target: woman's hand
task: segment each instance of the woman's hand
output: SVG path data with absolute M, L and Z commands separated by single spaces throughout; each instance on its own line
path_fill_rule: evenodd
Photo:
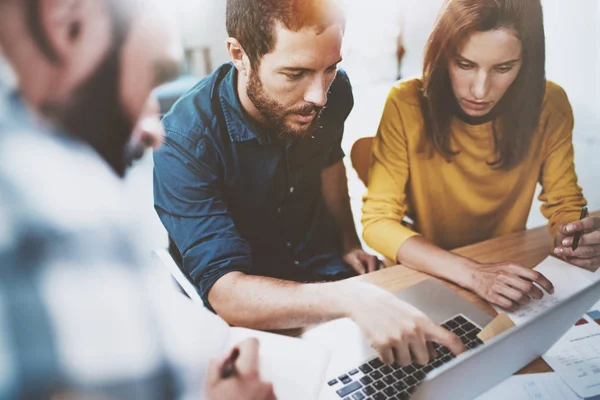
M 491 303 L 507 310 L 514 310 L 523 305 L 527 305 L 532 299 L 541 299 L 544 294 L 542 289 L 551 295 L 554 290 L 552 283 L 542 274 L 534 270 L 512 263 L 499 263 L 497 264 L 480 264 L 474 268 L 470 286 L 469 288 L 481 297 Z

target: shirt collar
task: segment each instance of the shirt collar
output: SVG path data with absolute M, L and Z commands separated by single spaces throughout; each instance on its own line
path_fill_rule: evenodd
M 219 85 L 219 98 L 223 111 L 229 135 L 232 142 L 241 142 L 253 140 L 257 140 L 261 145 L 270 144 L 272 141 L 270 135 L 262 128 L 248 117 L 246 113 L 242 108 L 236 89 L 237 85 L 237 69 L 230 64 L 231 68 Z

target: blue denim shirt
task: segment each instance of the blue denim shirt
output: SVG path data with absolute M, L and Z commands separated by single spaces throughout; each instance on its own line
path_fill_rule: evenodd
M 327 104 L 321 115 L 320 127 L 306 139 L 283 140 L 255 124 L 242 109 L 236 90 L 237 72 L 232 64 L 225 64 L 214 73 L 202 80 L 176 103 L 163 120 L 166 132 L 165 144 L 155 153 L 154 190 L 156 211 L 181 255 L 182 269 L 195 284 L 208 307 L 208 292 L 219 278 L 233 270 L 249 274 L 304 281 L 326 279 L 339 274 L 348 274 L 352 269 L 341 260 L 341 236 L 323 200 L 321 185 L 321 171 L 345 157 L 341 145 L 345 121 L 353 106 L 351 85 L 346 74 L 340 70 L 331 86 Z

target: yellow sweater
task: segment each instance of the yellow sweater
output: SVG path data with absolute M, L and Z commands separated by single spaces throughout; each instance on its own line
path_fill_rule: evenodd
M 419 152 L 419 142 L 424 133 L 422 113 L 419 104 L 420 79 L 398 82 L 388 96 L 373 148 L 367 193 L 364 198 L 363 214 L 364 238 L 367 244 L 388 258 L 395 260 L 397 252 L 406 240 L 417 233 L 400 224 L 406 214 L 414 220 L 416 231 L 431 242 L 445 249 L 451 249 L 525 229 L 537 184 L 541 184 L 543 190 L 539 197 L 543 204 L 540 210 L 547 219 L 553 236 L 561 223 L 577 220 L 582 206 L 586 204 L 574 170 L 572 138 L 573 115 L 566 93 L 557 85 L 548 81 L 542 111 L 540 124 L 534 135 L 529 154 L 517 167 L 508 171 L 493 169 L 485 163 L 495 160 L 492 129 L 492 122 L 475 126 L 454 118 L 451 126 L 452 134 L 451 148 L 461 150 L 450 164 L 437 152 L 430 158 L 428 152 Z

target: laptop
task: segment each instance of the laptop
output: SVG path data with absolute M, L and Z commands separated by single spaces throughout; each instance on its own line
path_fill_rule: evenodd
M 319 398 L 325 400 L 437 399 L 442 395 L 445 400 L 458 400 L 471 399 L 486 391 L 547 351 L 600 297 L 600 281 L 570 296 L 526 323 L 512 328 L 483 345 L 476 335 L 491 321 L 492 317 L 437 280 L 429 279 L 397 293 L 397 297 L 414 305 L 434 320 L 458 335 L 469 350 L 456 358 L 446 348 L 435 345 L 439 357 L 425 366 L 412 364 L 407 367 L 383 365 L 377 358 L 377 354 L 368 344 L 357 326 L 349 319 L 336 320 L 318 327 L 306 333 L 304 337 L 328 347 L 332 350 L 332 357 Z

